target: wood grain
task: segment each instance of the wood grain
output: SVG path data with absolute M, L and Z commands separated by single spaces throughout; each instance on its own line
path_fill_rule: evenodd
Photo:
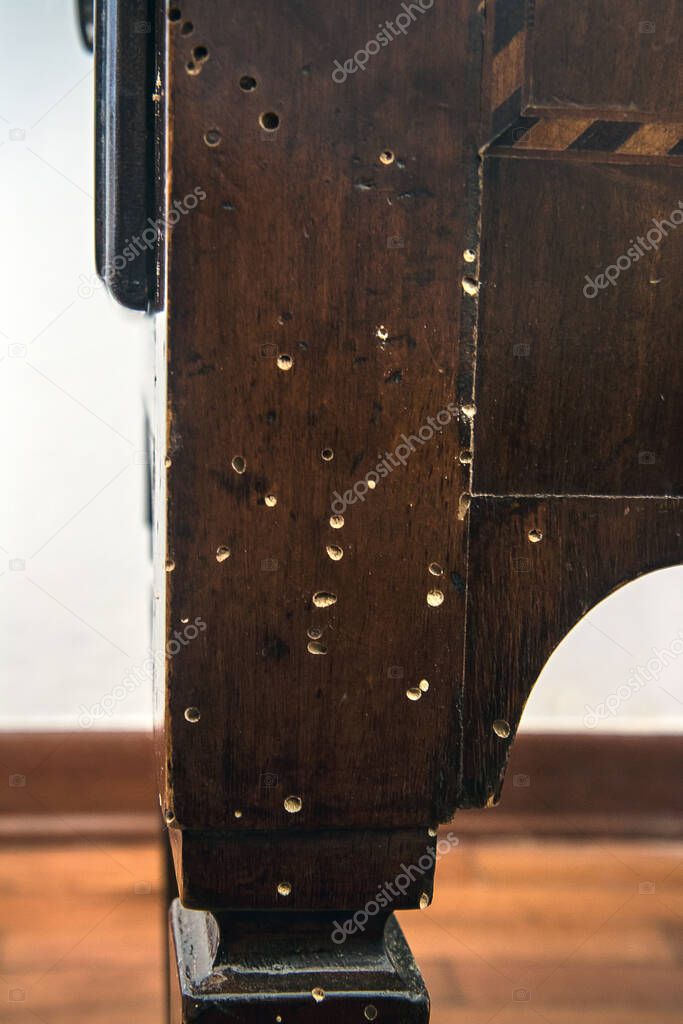
M 231 844 L 241 834 L 276 850 L 276 836 L 310 836 L 341 828 L 350 846 L 390 828 L 422 829 L 449 818 L 458 803 L 481 805 L 497 794 L 509 743 L 491 736 L 492 719 L 502 716 L 513 731 L 537 673 L 563 635 L 596 600 L 637 574 L 680 561 L 680 504 L 654 500 L 681 493 L 680 318 L 673 271 L 683 236 L 672 229 L 653 258 L 640 260 L 593 301 L 583 296 L 586 281 L 626 250 L 629 238 L 675 207 L 678 167 L 653 154 L 603 155 L 590 139 L 587 150 L 537 158 L 532 150 L 485 156 L 481 181 L 475 149 L 482 54 L 474 43 L 483 21 L 471 2 L 431 11 L 360 69 L 335 82 L 331 70 L 373 33 L 375 14 L 356 4 L 345 18 L 327 1 L 316 7 L 270 2 L 256 27 L 246 4 L 189 6 L 169 26 L 170 203 L 201 192 L 201 202 L 173 225 L 168 238 L 167 401 L 163 408 L 168 480 L 159 497 L 167 512 L 165 638 L 199 620 L 203 629 L 167 662 L 164 808 L 173 829 Z M 525 27 L 523 5 L 499 5 L 485 39 L 499 61 Z M 511 576 L 503 613 L 500 580 L 528 557 L 528 531 L 534 527 L 546 538 L 532 556 L 548 564 L 541 589 Z M 407 457 L 359 498 L 349 489 L 400 443 Z M 359 868 L 345 883 L 344 902 L 364 894 L 375 878 Z M 449 421 L 423 444 L 417 432 L 442 409 Z M 579 496 L 537 501 L 518 505 L 509 495 Z M 329 515 L 344 512 L 343 526 L 334 530 Z
M 207 628 L 168 664 L 168 778 L 165 804 L 183 828 L 251 831 L 425 827 L 432 824 L 447 776 L 458 772 L 458 717 L 464 613 L 465 527 L 457 514 L 468 471 L 457 459 L 469 427 L 457 405 L 459 388 L 470 388 L 471 372 L 459 355 L 461 253 L 465 243 L 469 112 L 465 96 L 468 2 L 427 10 L 406 34 L 375 57 L 371 68 L 337 85 L 330 76 L 335 64 L 376 34 L 378 18 L 396 13 L 388 0 L 371 8 L 357 2 L 344 18 L 330 1 L 311 7 L 271 0 L 255 24 L 251 4 L 184 4 L 193 32 L 183 36 L 181 22 L 170 25 L 170 61 L 172 198 L 181 198 L 200 185 L 207 197 L 172 229 L 168 254 L 168 560 L 168 634 L 200 615 Z M 330 527 L 334 492 L 343 494 L 400 445 L 405 458 L 358 501 L 352 492 L 342 530 Z M 199 74 L 188 74 L 186 66 L 198 44 L 209 50 Z M 317 609 L 311 599 L 319 590 L 337 596 L 334 605 Z M 282 804 L 291 793 L 302 799 L 301 813 L 287 814 Z M 259 127 L 264 111 L 280 118 L 276 132 Z M 422 679 L 430 688 L 419 700 L 407 699 Z M 310 654 L 312 628 L 327 654 Z M 186 708 L 198 707 L 202 720 L 188 725 Z M 434 588 L 444 597 L 438 608 L 427 603 Z M 344 551 L 336 562 L 325 551 L 333 543 Z M 215 555 L 222 544 L 232 553 L 220 563 Z M 240 88 L 243 76 L 254 78 L 255 89 Z M 206 145 L 205 133 L 216 131 L 218 145 Z
M 422 898 L 432 895 L 436 839 L 426 830 L 302 830 L 268 833 L 246 829 L 240 834 L 233 831 L 199 831 L 171 828 L 170 832 L 180 896 L 186 908 L 221 909 L 297 911 L 315 909 L 323 898 L 329 907 L 341 911 L 354 912 L 374 899 L 387 881 L 401 877 L 402 891 L 394 896 L 395 908 L 418 908 Z M 291 891 L 284 897 L 278 895 L 278 884 L 285 880 Z M 340 865 L 354 865 L 353 870 L 339 870 Z
M 682 111 L 683 69 L 679 58 L 681 27 L 681 8 L 679 0 L 652 0 L 645 7 L 636 0 L 573 0 L 571 5 L 553 0 L 535 0 L 529 43 L 529 108 L 578 113 L 580 109 L 589 108 L 629 119 L 641 120 L 680 116 Z
M 683 408 L 678 398 L 683 388 L 683 359 L 679 356 L 683 325 L 676 270 L 683 258 L 683 232 L 671 223 L 660 235 L 660 245 L 632 261 L 626 255 L 634 239 L 645 234 L 677 208 L 679 167 L 656 166 L 488 157 L 485 166 L 479 339 L 477 351 L 476 442 L 473 488 L 476 493 L 525 494 L 680 495 L 683 488 L 683 468 L 679 440 L 683 435 Z M 592 289 L 588 284 L 612 265 L 614 283 Z

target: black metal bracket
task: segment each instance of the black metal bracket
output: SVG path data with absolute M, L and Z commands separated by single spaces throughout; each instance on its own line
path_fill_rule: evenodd
M 96 101 L 96 255 L 97 271 L 113 297 L 127 308 L 149 311 L 160 306 L 160 266 L 164 232 L 162 219 L 158 216 L 157 170 L 161 165 L 163 77 L 156 45 L 156 3 L 152 0 L 97 0 L 95 27 Z
M 76 0 L 76 11 L 83 44 L 87 50 L 93 51 L 94 29 L 94 4 L 93 0 Z

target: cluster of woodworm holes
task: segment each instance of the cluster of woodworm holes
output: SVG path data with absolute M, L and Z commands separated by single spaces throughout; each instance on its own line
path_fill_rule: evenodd
M 204 65 L 208 60 L 210 55 L 207 47 L 203 45 L 193 46 L 191 58 L 185 63 L 186 70 L 189 75 L 195 76 L 200 74 Z M 262 111 L 258 117 L 258 122 L 262 130 L 269 133 L 276 132 L 280 126 L 280 115 L 273 111 Z M 243 92 L 250 93 L 257 90 L 258 82 L 254 76 L 245 73 L 239 80 L 239 87 Z M 220 130 L 216 128 L 210 128 L 204 132 L 204 141 L 209 147 L 216 147 L 222 142 L 222 136 Z M 391 166 L 396 160 L 396 154 L 390 149 L 384 149 L 378 156 L 379 162 L 385 166 Z M 169 9 L 169 18 L 171 22 L 180 22 L 182 18 L 182 11 L 175 6 Z M 183 21 L 181 27 L 181 35 L 188 36 L 194 34 L 194 24 L 190 21 Z
M 201 74 L 204 66 L 211 57 L 207 45 L 199 44 L 192 47 L 191 56 L 185 64 L 185 69 L 188 75 L 197 76 Z M 180 23 L 180 29 L 181 35 L 189 37 L 195 33 L 195 25 L 189 20 L 182 21 L 182 13 L 179 7 L 171 7 L 168 14 L 169 20 L 173 23 Z M 258 118 L 258 122 L 263 131 L 271 133 L 277 131 L 280 126 L 280 117 L 275 111 L 262 111 Z M 257 80 L 251 75 L 245 74 L 239 80 L 239 86 L 242 91 L 248 93 L 254 92 L 258 86 Z M 219 145 L 222 140 L 221 132 L 214 127 L 205 131 L 204 140 L 208 146 L 214 147 Z
M 189 74 L 199 74 L 202 66 L 209 58 L 208 48 L 199 44 L 192 49 L 192 58 L 185 67 Z M 327 654 L 327 646 L 321 642 L 322 630 L 312 626 L 308 631 L 308 652 L 315 655 Z M 269 132 L 277 131 L 280 125 L 280 116 L 271 110 L 259 114 L 259 123 L 262 129 Z M 336 604 L 337 596 L 324 591 L 312 595 L 315 607 L 324 608 Z M 429 688 L 429 682 L 422 678 L 417 687 L 408 688 L 406 695 L 410 701 L 418 701 Z M 430 607 L 439 607 L 444 601 L 444 591 L 435 586 L 427 592 L 427 602 Z M 511 732 L 509 723 L 501 718 L 493 722 L 493 731 L 499 738 L 508 738 Z M 480 282 L 467 275 L 462 282 L 466 295 L 477 296 Z M 257 90 L 257 81 L 252 75 L 243 75 L 238 82 L 244 93 Z M 219 129 L 208 129 L 203 137 L 207 145 L 213 147 L 220 144 L 222 137 Z M 283 371 L 291 370 L 293 363 L 291 355 L 284 353 L 277 356 L 277 367 Z M 291 814 L 300 811 L 302 804 L 300 797 L 288 797 L 283 804 Z M 328 544 L 325 550 L 334 562 L 342 559 L 344 552 L 340 545 Z M 239 474 L 246 472 L 246 460 L 241 456 L 234 456 L 231 467 Z M 395 162 L 395 154 L 389 149 L 380 152 L 379 161 L 387 167 Z M 192 724 L 198 722 L 201 716 L 198 708 L 190 707 L 185 710 L 185 719 Z M 230 557 L 230 548 L 220 544 L 216 552 L 216 560 L 221 563 Z M 334 530 L 344 527 L 344 516 L 332 514 L 328 523 Z M 530 543 L 539 543 L 543 537 L 541 530 L 534 528 L 527 533 Z M 438 577 L 443 575 L 443 568 L 434 562 L 429 565 L 429 574 Z M 179 8 L 171 7 L 168 18 L 173 22 L 179 22 L 182 16 Z M 186 20 L 181 27 L 182 35 L 190 35 L 195 31 L 192 22 Z M 277 506 L 277 497 L 271 493 L 264 497 L 264 503 L 268 508 Z M 282 881 L 278 886 L 279 895 L 289 895 L 292 886 Z M 469 249 L 464 252 L 465 262 L 476 263 L 476 251 Z M 467 450 L 460 453 L 460 463 L 465 464 L 472 462 L 472 453 Z M 321 453 L 323 461 L 330 461 L 335 457 L 331 448 L 324 448 Z M 367 1006 L 365 1012 L 366 1019 L 374 1021 L 377 1011 L 373 1006 Z M 324 998 L 323 990 L 314 990 L 313 995 L 318 1000 Z M 169 572 L 176 566 L 170 560 L 166 565 Z M 473 407 L 462 412 L 474 414 Z M 242 811 L 235 811 L 235 817 L 240 818 Z

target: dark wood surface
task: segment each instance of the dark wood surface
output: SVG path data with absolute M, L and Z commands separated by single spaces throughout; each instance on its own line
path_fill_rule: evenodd
M 376 33 L 377 19 L 394 13 L 389 0 L 369 8 L 359 2 L 345 18 L 331 2 L 310 10 L 273 0 L 255 24 L 250 4 L 184 6 L 195 30 L 184 37 L 181 23 L 170 25 L 173 195 L 180 198 L 200 184 L 208 198 L 174 228 L 168 255 L 169 319 L 169 385 L 168 554 L 176 568 L 168 576 L 168 627 L 201 614 L 208 629 L 169 664 L 169 730 L 173 761 L 168 793 L 177 821 L 186 828 L 296 829 L 432 825 L 444 776 L 457 772 L 457 692 L 461 683 L 466 525 L 458 519 L 459 496 L 466 488 L 457 408 L 459 289 L 454 264 L 465 230 L 465 5 L 432 10 L 381 55 L 371 77 L 360 73 L 340 85 L 331 80 L 332 61 Z M 449 425 L 346 511 L 343 529 L 330 528 L 333 494 L 342 494 L 450 403 Z M 197 76 L 185 67 L 198 43 L 208 45 L 210 55 Z M 258 116 L 271 109 L 282 119 L 276 133 L 260 129 Z M 321 629 L 326 655 L 309 654 L 309 629 Z M 335 606 L 318 610 L 311 601 L 318 590 L 336 594 Z M 293 817 L 282 809 L 289 793 L 302 796 L 303 810 Z M 427 678 L 430 693 L 412 703 L 405 692 Z M 188 705 L 200 708 L 202 722 L 189 726 L 183 714 Z M 426 594 L 442 586 L 443 606 L 429 607 Z M 245 93 L 239 86 L 241 75 L 253 75 L 258 87 Z M 220 145 L 206 146 L 205 131 L 220 131 Z M 340 562 L 327 557 L 331 543 L 344 549 Z M 280 353 L 294 360 L 290 371 L 277 368 Z M 228 545 L 232 557 L 218 564 L 218 546 Z M 247 461 L 242 475 L 230 466 L 235 455 Z M 444 578 L 430 576 L 430 563 L 444 567 Z M 379 161 L 386 149 L 396 155 L 389 167 Z M 264 774 L 278 781 L 264 788 Z
M 680 355 L 683 326 L 677 269 L 683 260 L 683 232 L 672 226 L 658 248 L 617 274 L 616 283 L 586 299 L 587 277 L 593 280 L 630 248 L 629 240 L 653 228 L 652 220 L 667 218 L 677 206 L 682 167 L 656 163 L 588 163 L 555 153 L 527 159 L 487 158 L 484 186 L 484 236 L 477 373 L 477 407 L 474 488 L 477 493 L 509 494 L 680 495 L 683 483 L 680 439 L 683 435 L 683 360 Z
M 600 109 L 614 116 L 639 120 L 671 118 L 683 119 L 683 66 L 680 60 L 680 51 L 683 9 L 679 0 L 651 0 L 645 6 L 637 0 L 572 0 L 571 5 L 553 0 L 532 0 L 530 13 L 529 102 L 530 107 L 577 113 L 583 108 Z
M 199 616 L 207 628 L 168 663 L 165 809 L 173 825 L 197 833 L 283 835 L 329 829 L 425 828 L 450 817 L 458 802 L 484 804 L 496 793 L 510 741 L 491 731 L 495 717 L 512 733 L 537 673 L 571 625 L 615 586 L 681 558 L 680 505 L 675 501 L 612 501 L 633 494 L 660 499 L 681 493 L 680 325 L 673 269 L 682 247 L 674 229 L 651 261 L 643 259 L 593 302 L 582 295 L 585 279 L 615 258 L 641 223 L 675 208 L 678 161 L 653 152 L 611 151 L 598 131 L 575 153 L 546 132 L 546 155 L 521 147 L 484 153 L 481 196 L 474 142 L 482 118 L 474 89 L 482 66 L 495 68 L 482 100 L 494 106 L 517 74 L 530 74 L 523 50 L 504 66 L 510 48 L 532 23 L 521 4 L 500 0 L 486 24 L 465 0 L 454 10 L 431 9 L 365 71 L 336 84 L 329 75 L 336 54 L 352 53 L 375 19 L 360 6 L 343 19 L 326 3 L 313 14 L 271 3 L 257 27 L 244 6 L 185 8 L 169 25 L 172 200 L 201 187 L 207 198 L 172 228 L 168 252 L 168 459 L 167 634 Z M 342 529 L 330 528 L 331 501 L 448 403 L 455 414 L 443 430 L 346 509 Z M 514 561 L 549 566 L 541 584 Z M 405 695 L 423 678 L 430 689 L 414 702 Z M 288 815 L 283 803 L 292 794 L 301 800 L 300 812 Z M 508 496 L 545 496 L 523 509 Z M 315 608 L 314 594 L 333 594 L 334 603 Z M 487 53 L 470 45 L 483 26 Z M 427 603 L 430 587 L 444 594 L 439 607 Z M 262 114 L 277 116 L 276 130 L 264 130 Z M 534 612 L 534 635 L 527 638 L 527 604 Z M 342 560 L 327 557 L 329 543 L 342 547 Z
M 373 899 L 384 883 L 404 872 L 406 865 L 418 865 L 424 857 L 428 870 L 414 871 L 392 900 L 397 909 L 418 907 L 422 898 L 431 899 L 436 838 L 426 829 L 346 830 L 306 830 L 266 833 L 247 829 L 241 834 L 234 831 L 183 830 L 172 828 L 170 832 L 180 893 L 184 905 L 191 908 L 266 910 L 272 908 L 284 911 L 307 910 L 317 905 L 322 891 L 328 906 L 337 910 L 353 912 Z M 284 896 L 278 894 L 278 884 L 284 880 L 291 891 Z M 340 864 L 363 865 L 362 870 L 339 870 Z
M 334 912 L 307 914 L 209 915 L 188 911 L 176 900 L 170 910 L 171 933 L 178 962 L 178 979 L 171 987 L 172 1021 L 196 1020 L 198 992 L 201 996 L 201 1024 L 222 1024 L 226 1020 L 266 1023 L 278 1018 L 297 1024 L 345 1024 L 350 1021 L 381 1019 L 396 1024 L 428 1024 L 430 999 L 394 914 L 387 919 L 387 912 L 347 939 L 342 950 L 333 937 L 338 923 Z

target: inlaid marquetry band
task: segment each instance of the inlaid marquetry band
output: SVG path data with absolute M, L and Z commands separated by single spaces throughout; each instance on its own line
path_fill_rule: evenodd
M 561 113 L 549 116 L 524 116 L 525 55 L 529 30 L 534 26 L 535 0 L 496 0 L 489 8 L 492 24 L 490 36 L 489 89 L 491 116 L 490 136 L 493 141 L 488 148 L 559 152 L 580 151 L 629 155 L 683 156 L 683 124 L 601 120 L 594 117 Z
M 506 129 L 491 145 L 490 149 L 511 148 L 519 150 L 613 153 L 629 155 L 643 155 L 676 156 L 683 155 L 683 124 L 665 123 L 650 123 L 598 120 L 593 118 L 569 117 L 540 118 L 536 117 L 518 117 L 515 123 Z
M 497 135 L 518 118 L 522 111 L 526 40 L 529 21 L 533 16 L 533 5 L 524 0 L 496 0 L 493 10 L 492 54 L 490 76 L 490 102 L 492 113 L 492 135 Z

